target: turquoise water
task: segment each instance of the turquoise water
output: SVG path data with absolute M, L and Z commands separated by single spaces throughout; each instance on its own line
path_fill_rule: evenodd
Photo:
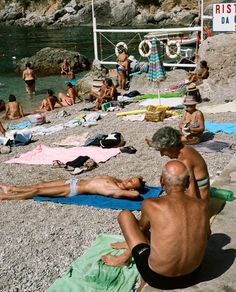
M 64 78 L 60 76 L 40 77 L 36 82 L 36 95 L 31 97 L 26 94 L 24 82 L 21 78 L 21 76 L 17 76 L 14 70 L 16 62 L 22 58 L 31 56 L 44 47 L 65 48 L 65 49 L 78 51 L 85 56 L 92 62 L 94 54 L 93 49 L 93 36 L 91 27 L 79 27 L 56 29 L 28 28 L 4 27 L 0 27 L 0 37 L 1 41 L 0 48 L 0 99 L 8 100 L 9 94 L 14 94 L 22 104 L 24 110 L 27 111 L 31 110 L 39 106 L 42 99 L 46 96 L 46 92 L 48 88 L 53 89 L 56 94 L 60 91 L 65 90 Z M 99 47 L 102 47 L 102 58 L 114 54 L 108 61 L 115 61 L 114 48 L 112 44 L 103 38 L 101 46 L 100 41 L 100 37 L 98 37 L 98 43 Z M 105 34 L 115 44 L 120 41 L 124 41 L 128 44 L 133 37 L 133 35 L 123 33 L 115 34 Z M 129 45 L 129 50 L 132 54 L 137 55 L 137 49 L 140 41 L 139 36 L 136 36 Z
M 15 72 L 15 63 L 22 58 L 31 56 L 44 47 L 58 47 L 70 50 L 78 50 L 80 53 L 86 55 L 91 61 L 93 58 L 93 47 L 92 32 L 91 28 L 86 27 L 80 28 L 66 28 L 58 30 L 49 30 L 38 28 L 23 28 L 7 27 L 9 28 L 0 27 L 0 37 L 2 41 L 0 48 L 0 99 L 8 100 L 9 94 L 14 94 L 22 104 L 24 111 L 28 111 L 34 109 L 40 105 L 42 99 L 47 96 L 47 89 L 50 88 L 54 90 L 56 94 L 60 91 L 65 90 L 65 77 L 57 76 L 41 77 L 36 80 L 36 96 L 28 96 L 25 92 L 25 88 L 24 81 Z

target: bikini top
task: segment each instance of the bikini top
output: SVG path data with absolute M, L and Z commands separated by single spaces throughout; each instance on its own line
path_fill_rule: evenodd
M 190 123 L 192 128 L 198 128 L 199 126 L 197 115 L 198 114 L 196 113 L 200 111 L 195 111 L 192 115 L 191 117 L 191 121 L 187 121 L 186 118 L 187 113 L 185 112 L 183 120 L 184 120 L 184 124 L 191 122 Z

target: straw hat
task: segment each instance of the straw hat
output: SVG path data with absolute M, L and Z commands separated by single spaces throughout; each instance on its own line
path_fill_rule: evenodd
M 186 88 L 188 92 L 195 91 L 199 89 L 197 88 L 195 83 L 191 83 L 186 87 L 188 88 Z
M 198 103 L 195 98 L 196 97 L 189 95 L 191 96 L 185 96 L 183 104 L 184 105 L 188 106 L 189 105 L 194 105 L 198 104 Z

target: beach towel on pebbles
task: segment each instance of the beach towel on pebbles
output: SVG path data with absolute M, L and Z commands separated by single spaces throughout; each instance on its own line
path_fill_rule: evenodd
M 104 149 L 100 147 L 91 146 L 89 147 L 80 147 L 64 148 L 58 147 L 52 148 L 41 144 L 31 151 L 21 154 L 19 158 L 14 158 L 7 161 L 5 163 L 33 164 L 46 165 L 51 165 L 54 160 L 59 160 L 64 163 L 75 159 L 79 156 L 88 156 L 92 159 L 97 163 L 104 162 L 120 153 L 120 149 L 118 148 Z
M 213 122 L 206 120 L 205 123 L 205 131 L 208 131 L 213 133 L 222 132 L 226 133 L 227 134 L 235 134 L 236 132 L 236 123 L 221 123 Z
M 87 251 L 83 255 L 73 262 L 64 275 L 56 280 L 45 292 L 64 292 L 68 291 L 73 292 L 85 291 L 90 292 L 118 292 L 131 291 L 138 277 L 138 271 L 133 259 L 131 260 L 129 265 L 124 267 L 111 267 L 106 265 L 100 260 L 101 256 L 110 253 L 117 256 L 125 250 L 113 250 L 110 243 L 124 241 L 123 237 L 119 235 L 100 234 Z
M 123 198 L 121 199 L 103 196 L 95 194 L 81 194 L 76 196 L 70 197 L 35 197 L 34 200 L 37 201 L 50 201 L 55 203 L 68 204 L 84 205 L 91 206 L 98 208 L 106 208 L 124 210 L 140 210 L 143 200 L 147 198 L 158 197 L 162 192 L 162 188 L 158 187 L 153 187 L 147 186 L 144 191 L 145 193 L 140 195 L 140 197 L 136 200 L 131 200 Z

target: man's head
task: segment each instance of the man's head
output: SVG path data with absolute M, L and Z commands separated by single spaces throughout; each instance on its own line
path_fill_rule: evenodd
M 123 180 L 122 183 L 123 185 L 126 190 L 135 190 L 142 191 L 142 189 L 143 189 L 145 185 L 145 181 L 144 181 L 142 176 L 135 176 L 137 177 L 133 177 Z
M 165 164 L 163 168 L 162 173 L 160 180 L 162 186 L 169 187 L 182 187 L 184 191 L 184 189 L 188 188 L 189 182 L 189 174 L 188 170 L 184 164 L 181 161 L 177 160 L 172 160 Z
M 67 82 L 69 83 L 66 83 L 66 85 L 68 88 L 72 88 L 73 86 L 71 82 Z
M 31 63 L 29 62 L 28 61 L 25 65 L 26 68 L 31 68 Z
M 179 150 L 182 146 L 183 145 L 181 141 L 181 135 L 179 131 L 171 127 L 164 127 L 160 129 L 156 131 L 156 132 L 153 136 L 151 141 L 148 141 L 148 144 L 152 147 L 159 151 L 162 156 L 167 156 L 170 158 L 177 158 L 179 153 Z
M 9 97 L 9 102 L 13 102 L 16 101 L 16 97 L 12 94 L 10 94 Z

